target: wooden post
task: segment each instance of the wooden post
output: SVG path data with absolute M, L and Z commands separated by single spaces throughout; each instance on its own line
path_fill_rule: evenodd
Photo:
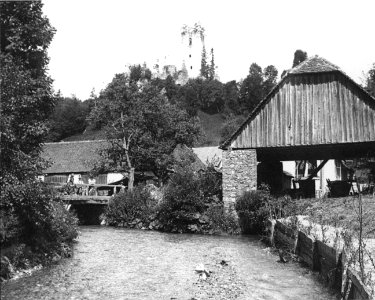
M 306 180 L 312 180 L 313 177 L 317 175 L 317 174 L 324 166 L 328 161 L 328 159 L 324 160 L 316 169 L 315 168 L 311 174 Z

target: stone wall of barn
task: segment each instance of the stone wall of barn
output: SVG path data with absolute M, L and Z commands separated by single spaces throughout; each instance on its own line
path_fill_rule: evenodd
M 222 185 L 223 191 L 223 197 L 224 205 L 227 209 L 233 205 L 236 199 L 243 191 L 256 190 L 257 186 L 257 157 L 255 149 L 249 149 L 245 150 L 229 150 L 223 151 L 222 162 L 222 169 L 223 181 Z

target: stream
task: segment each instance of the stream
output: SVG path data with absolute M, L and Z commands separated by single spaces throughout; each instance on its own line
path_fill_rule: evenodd
M 95 226 L 81 226 L 79 240 L 74 246 L 74 254 L 72 258 L 64 259 L 55 264 L 33 273 L 29 276 L 12 280 L 1 284 L 1 299 L 165 299 L 323 299 L 338 299 L 318 281 L 316 274 L 296 263 L 283 264 L 278 262 L 278 256 L 273 253 L 254 236 L 215 236 L 184 234 L 172 234 L 159 232 Z M 204 281 L 195 270 L 200 263 L 204 265 L 210 276 Z

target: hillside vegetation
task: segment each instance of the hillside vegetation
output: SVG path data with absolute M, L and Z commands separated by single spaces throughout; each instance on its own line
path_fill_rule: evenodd
M 198 116 L 200 120 L 201 125 L 204 136 L 203 140 L 197 144 L 197 147 L 212 146 L 218 146 L 222 138 L 221 135 L 221 129 L 225 121 L 224 115 L 220 113 L 214 114 L 208 114 L 202 111 L 198 111 Z

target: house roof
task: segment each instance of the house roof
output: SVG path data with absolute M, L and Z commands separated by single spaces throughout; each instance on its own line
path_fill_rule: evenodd
M 206 165 L 210 164 L 208 163 L 213 163 L 216 169 L 217 168 L 221 168 L 222 156 L 222 152 L 223 150 L 218 148 L 217 146 L 213 147 L 204 147 L 192 148 L 193 151 L 201 161 L 202 162 Z
M 206 168 L 206 166 L 198 157 L 193 151 L 192 149 L 183 144 L 178 144 L 172 153 L 174 159 L 182 165 L 187 165 L 191 166 L 194 171 L 198 171 L 207 169 Z
M 293 178 L 295 176 L 290 173 L 284 170 L 283 169 L 283 173 L 285 176 Z
M 250 114 L 249 116 L 237 130 L 225 141 L 218 148 L 226 150 L 229 147 L 233 140 L 237 138 L 247 124 L 249 124 L 267 102 L 279 89 L 290 76 L 295 76 L 305 74 L 309 74 L 326 73 L 335 72 L 339 73 L 345 77 L 348 81 L 363 93 L 370 99 L 375 102 L 375 100 L 369 93 L 353 80 L 338 67 L 327 60 L 323 58 L 316 55 L 307 59 L 295 67 L 287 71 L 287 73 L 269 93 L 264 99 L 259 102 L 259 103 Z
M 318 56 L 314 56 L 302 62 L 288 72 L 290 74 L 296 74 L 313 73 L 328 72 L 337 71 L 341 71 L 340 68 L 323 58 Z
M 43 172 L 47 174 L 58 173 L 70 173 L 89 172 L 93 167 L 95 162 L 99 157 L 99 151 L 105 148 L 108 144 L 108 142 L 104 140 L 98 140 L 92 141 L 57 142 L 59 143 L 45 143 L 43 147 L 42 158 L 51 161 L 52 165 Z

